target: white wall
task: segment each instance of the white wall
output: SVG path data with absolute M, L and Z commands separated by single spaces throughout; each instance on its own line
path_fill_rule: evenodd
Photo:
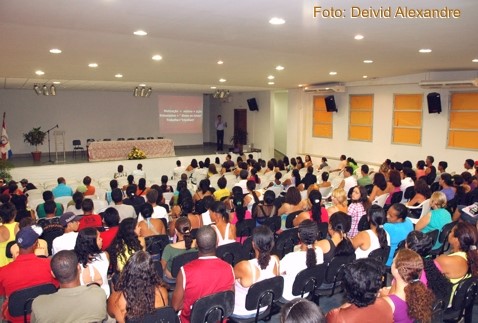
M 272 106 L 272 94 L 268 91 L 262 92 L 233 93 L 230 98 L 229 102 L 222 102 L 219 107 L 215 110 L 216 114 L 221 114 L 223 118 L 228 124 L 228 128 L 226 128 L 224 140 L 225 144 L 229 144 L 230 137 L 233 135 L 234 126 L 234 109 L 247 109 L 247 121 L 248 143 L 254 145 L 254 147 L 262 150 L 261 154 L 263 159 L 271 159 L 274 155 L 274 116 Z M 258 103 L 259 111 L 249 111 L 247 103 L 247 99 L 255 97 Z M 214 123 L 214 119 L 212 118 L 211 122 Z M 213 139 L 215 140 L 215 133 Z
M 39 125 L 44 131 L 58 124 L 61 130 L 65 130 L 66 151 L 73 149 L 71 143 L 73 139 L 81 139 L 84 145 L 87 138 L 102 139 L 106 138 L 150 136 L 159 137 L 159 119 L 157 103 L 157 94 L 153 94 L 150 98 L 134 98 L 130 92 L 71 91 L 58 90 L 56 97 L 37 96 L 33 90 L 0 90 L 0 112 L 6 112 L 8 133 L 14 154 L 21 154 L 28 153 L 34 149 L 24 142 L 22 134 Z M 176 145 L 195 145 L 203 143 L 203 135 L 172 135 L 168 137 L 173 139 Z M 207 142 L 210 136 L 208 128 L 209 111 L 209 96 L 204 96 L 204 121 L 203 126 L 204 136 Z M 43 151 L 48 151 L 47 140 L 44 145 L 38 148 Z M 53 133 L 51 137 L 53 150 Z
M 341 153 L 353 157 L 358 161 L 373 163 L 380 163 L 388 157 L 393 161 L 402 161 L 408 159 L 414 163 L 418 160 L 425 159 L 427 155 L 434 155 L 437 164 L 441 159 L 447 161 L 449 165 L 449 171 L 463 172 L 463 163 L 466 158 L 478 159 L 477 151 L 472 151 L 446 148 L 449 117 L 449 89 L 435 90 L 429 90 L 420 88 L 417 83 L 425 79 L 437 80 L 468 79 L 476 77 L 476 71 L 471 72 L 435 73 L 413 75 L 367 82 L 358 82 L 354 84 L 347 84 L 347 92 L 334 94 L 338 111 L 333 116 L 333 139 L 312 138 L 312 99 L 313 95 L 304 93 L 300 90 L 291 90 L 289 96 L 289 120 L 298 119 L 292 123 L 296 129 L 289 128 L 291 138 L 288 142 L 288 154 L 293 155 L 309 153 L 318 156 L 338 157 Z M 399 145 L 391 144 L 392 136 L 393 104 L 394 94 L 410 94 L 423 93 L 423 101 L 422 144 L 418 146 Z M 349 94 L 374 94 L 373 131 L 373 142 L 352 141 L 348 141 L 349 103 Z M 441 96 L 442 114 L 429 114 L 427 108 L 426 95 L 431 92 L 439 92 Z
M 287 92 L 277 92 L 273 93 L 273 97 L 274 125 L 274 149 L 286 155 L 287 149 L 287 128 L 288 106 L 288 96 Z

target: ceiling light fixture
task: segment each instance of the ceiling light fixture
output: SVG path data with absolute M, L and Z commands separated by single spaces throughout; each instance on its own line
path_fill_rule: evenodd
M 284 67 L 280 65 L 279 65 L 274 68 L 279 71 L 285 70 L 284 69 Z
M 433 51 L 430 49 L 420 49 L 419 52 L 422 53 L 430 53 Z
M 275 77 L 273 75 L 269 75 L 267 78 L 270 80 L 273 80 Z
M 96 63 L 92 63 L 88 64 L 88 67 L 93 68 L 97 68 L 98 66 L 98 64 Z
M 152 88 L 150 87 L 141 86 L 139 87 L 135 87 L 133 91 L 133 96 L 136 97 L 140 97 L 144 98 L 145 97 L 149 97 L 152 93 Z
M 40 76 L 45 74 L 43 71 L 39 70 L 38 69 L 35 73 L 35 74 Z
M 55 48 L 54 49 L 50 49 L 49 52 L 53 54 L 59 54 L 63 52 L 59 49 Z
M 147 34 L 147 32 L 143 30 L 136 30 L 138 31 L 134 31 L 133 34 L 137 36 L 146 36 Z
M 37 84 L 34 84 L 33 88 L 35 93 L 38 95 L 50 96 L 56 96 L 56 88 L 54 84 L 53 84 L 48 87 L 46 83 L 41 86 Z
M 274 17 L 269 20 L 269 22 L 270 24 L 275 25 L 281 25 L 285 23 L 285 20 L 282 18 L 278 17 Z
M 361 40 L 365 37 L 362 35 L 358 34 L 354 36 L 354 39 L 357 40 Z
M 369 64 L 373 63 L 373 60 L 364 60 L 363 63 Z
M 157 61 L 162 60 L 162 56 L 158 55 L 154 55 L 153 57 L 152 55 L 152 59 Z
M 330 74 L 328 75 L 333 75 L 331 76 L 336 75 L 337 75 L 337 72 L 333 71 L 332 71 L 328 73 Z
M 52 83 L 56 85 L 61 84 L 61 82 L 59 81 L 53 81 Z
M 230 96 L 230 92 L 231 91 L 223 89 L 217 89 L 213 94 L 213 98 L 218 99 L 224 99 Z
M 123 76 L 123 75 L 119 73 L 114 75 L 116 76 L 114 77 L 118 78 L 122 78 Z
M 218 87 L 215 86 L 211 86 L 210 89 L 216 89 Z
M 474 59 L 471 61 L 474 63 L 478 63 L 478 58 Z
M 363 75 L 363 78 L 366 79 L 369 77 L 367 75 Z
M 216 62 L 218 63 L 216 64 L 221 65 L 225 63 L 221 60 L 220 60 Z
M 227 81 L 228 80 L 222 78 L 218 80 L 220 81 L 219 82 L 223 83 Z
M 144 87 L 147 85 L 144 83 L 139 84 L 140 87 Z
M 268 85 L 274 85 L 276 83 L 274 82 L 270 81 L 272 82 L 268 82 Z

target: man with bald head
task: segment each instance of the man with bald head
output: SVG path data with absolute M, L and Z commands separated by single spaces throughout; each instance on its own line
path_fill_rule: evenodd
M 215 230 L 209 226 L 203 226 L 197 231 L 196 241 L 199 252 L 199 258 L 183 266 L 178 274 L 176 281 L 176 286 L 172 298 L 172 305 L 175 310 L 181 310 L 180 318 L 182 322 L 190 322 L 191 308 L 195 301 L 205 296 L 219 292 L 230 290 L 234 291 L 234 276 L 232 267 L 229 264 L 215 256 L 217 239 Z M 204 278 L 205 272 L 210 277 L 214 277 L 213 281 Z

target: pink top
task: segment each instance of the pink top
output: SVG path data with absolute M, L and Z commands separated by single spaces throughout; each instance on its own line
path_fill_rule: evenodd
M 230 222 L 230 223 L 235 225 L 238 221 L 236 214 L 236 212 L 233 212 L 231 213 L 232 219 Z M 252 219 L 252 216 L 250 211 L 248 209 L 245 213 L 244 220 L 251 219 Z M 241 243 L 241 237 L 236 237 L 236 241 L 240 243 Z M 245 239 L 243 236 L 242 238 L 243 242 Z
M 397 192 L 400 192 L 401 191 L 400 187 L 394 187 L 394 190 L 391 192 L 390 193 L 385 202 L 386 205 L 391 204 L 392 195 Z
M 320 213 L 321 222 L 326 223 L 328 223 L 329 222 L 329 218 L 327 210 L 323 207 L 321 207 L 321 215 Z M 313 222 L 314 220 L 312 216 L 312 210 L 309 211 L 311 221 L 312 220 Z

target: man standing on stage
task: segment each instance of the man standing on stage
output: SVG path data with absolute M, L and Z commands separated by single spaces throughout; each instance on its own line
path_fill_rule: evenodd
M 223 151 L 224 135 L 224 130 L 227 126 L 227 123 L 222 121 L 222 116 L 218 114 L 217 119 L 215 124 L 217 136 L 217 151 Z

